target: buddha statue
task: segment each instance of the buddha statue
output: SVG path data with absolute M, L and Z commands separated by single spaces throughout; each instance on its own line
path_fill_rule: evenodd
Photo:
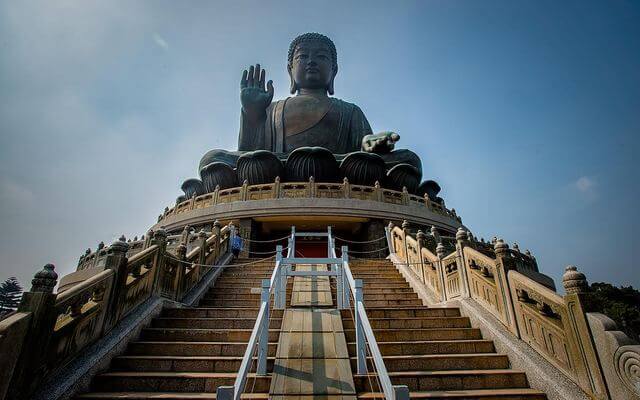
M 382 176 L 378 180 L 397 180 L 396 176 L 410 176 L 414 192 L 422 176 L 421 161 L 415 153 L 405 149 L 393 150 L 401 136 L 393 132 L 385 132 L 374 134 L 362 110 L 356 105 L 334 97 L 334 81 L 338 71 L 337 53 L 334 43 L 326 36 L 316 33 L 306 33 L 295 38 L 289 46 L 287 68 L 290 79 L 290 92 L 292 96 L 282 100 L 273 101 L 274 89 L 273 82 L 266 79 L 266 72 L 258 63 L 244 71 L 240 82 L 241 118 L 238 145 L 238 151 L 213 150 L 204 155 L 200 163 L 201 176 L 204 169 L 206 176 L 205 185 L 221 181 L 232 182 L 232 179 L 217 179 L 215 173 L 221 176 L 231 174 L 230 169 L 235 168 L 239 158 L 250 158 L 243 163 L 243 171 L 259 171 L 260 164 L 252 165 L 269 159 L 269 166 L 276 162 L 268 157 L 276 158 L 284 163 L 293 152 L 312 148 L 322 148 L 334 155 L 336 164 L 349 156 L 348 166 L 355 165 L 352 170 L 361 171 L 366 163 L 378 165 L 375 170 L 390 171 L 392 175 Z M 393 187 L 402 188 L 402 182 L 391 182 Z M 377 172 L 366 175 L 375 178 Z M 256 150 L 260 155 L 254 157 Z M 342 177 L 335 176 L 340 182 Z

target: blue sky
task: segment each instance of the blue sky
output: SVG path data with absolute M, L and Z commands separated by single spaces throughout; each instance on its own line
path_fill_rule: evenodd
M 236 149 L 239 118 L 239 81 L 243 68 L 259 61 L 274 81 L 277 99 L 287 95 L 286 54 L 289 41 L 302 32 L 318 31 L 331 37 L 337 45 L 339 64 L 335 96 L 360 105 L 375 131 L 394 130 L 402 135 L 400 146 L 413 149 L 422 157 L 425 176 L 441 183 L 444 198 L 478 237 L 500 236 L 534 252 L 542 271 L 558 280 L 567 264 L 575 264 L 593 281 L 640 286 L 640 274 L 631 257 L 639 244 L 640 214 L 635 200 L 640 193 L 638 162 L 640 119 L 640 3 L 633 1 L 547 1 L 291 2 L 55 1 L 0 1 L 0 255 L 0 280 L 15 274 L 28 288 L 33 273 L 48 261 L 55 264 L 60 275 L 73 271 L 80 253 L 102 241 L 111 242 L 123 233 L 129 237 L 145 232 L 165 206 L 173 203 L 183 179 L 196 176 L 198 159 L 210 148 Z

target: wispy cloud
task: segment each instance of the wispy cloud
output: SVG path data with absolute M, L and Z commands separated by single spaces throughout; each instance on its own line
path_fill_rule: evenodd
M 575 181 L 574 185 L 580 192 L 587 193 L 591 192 L 594 190 L 596 183 L 594 179 L 590 177 L 586 176 L 582 176 Z
M 169 45 L 164 38 L 159 35 L 158 33 L 154 33 L 153 35 L 153 39 L 156 44 L 157 45 L 165 51 L 169 49 Z

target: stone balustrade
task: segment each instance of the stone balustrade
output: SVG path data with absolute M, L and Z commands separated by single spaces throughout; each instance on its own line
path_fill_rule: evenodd
M 586 278 L 572 266 L 568 266 L 562 280 L 566 295 L 559 295 L 549 277 L 539 273 L 536 259 L 527 251 L 522 253 L 516 245 L 511 249 L 503 240 L 495 238 L 490 244 L 476 239 L 462 228 L 457 231 L 455 250 L 443 245 L 444 238 L 434 236 L 438 243 L 434 252 L 428 242 L 429 235 L 420 231 L 412 238 L 406 223 L 401 227 L 390 225 L 389 243 L 395 256 L 401 260 L 430 293 L 430 297 L 443 302 L 464 298 L 472 299 L 489 313 L 512 334 L 526 343 L 582 389 L 589 396 L 596 399 L 616 399 L 615 393 L 624 392 L 630 398 L 640 398 L 640 376 L 638 366 L 640 362 L 640 346 L 620 337 L 621 333 L 611 334 L 615 327 L 606 328 L 605 316 L 589 313 L 589 296 Z M 622 371 L 617 374 L 609 373 L 611 369 Z M 626 364 L 615 361 L 624 358 Z M 624 357 L 616 355 L 624 352 Z
M 168 216 L 231 202 L 274 199 L 311 198 L 357 199 L 403 205 L 417 204 L 437 213 L 461 222 L 461 218 L 456 213 L 454 209 L 448 210 L 445 205 L 429 199 L 427 195 L 423 197 L 410 194 L 405 190 L 401 192 L 383 188 L 378 184 L 371 186 L 351 185 L 346 178 L 342 183 L 316 183 L 312 177 L 308 182 L 289 182 L 281 183 L 278 177 L 274 183 L 254 185 L 249 185 L 245 182 L 243 186 L 221 190 L 217 187 L 213 192 L 191 198 L 181 202 L 170 208 L 166 208 L 163 214 L 159 215 L 159 223 Z
M 144 242 L 143 248 L 128 258 L 129 244 L 120 239 L 109 246 L 100 248 L 91 259 L 93 268 L 97 259 L 101 256 L 104 269 L 91 277 L 68 288 L 62 292 L 53 293 L 58 279 L 53 265 L 49 264 L 33 278 L 31 291 L 25 292 L 17 312 L 0 322 L 0 372 L 0 398 L 27 398 L 44 376 L 62 367 L 89 345 L 104 336 L 119 322 L 152 296 L 159 296 L 178 301 L 196 285 L 212 265 L 229 251 L 230 237 L 234 229 L 231 225 L 222 227 L 215 221 L 212 232 L 199 232 L 195 237 L 191 250 L 187 252 L 187 245 L 190 235 L 183 236 L 183 241 L 173 253 L 167 250 L 167 236 L 164 230 L 157 230 Z

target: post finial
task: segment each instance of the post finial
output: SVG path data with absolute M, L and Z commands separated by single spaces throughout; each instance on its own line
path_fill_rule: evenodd
M 588 283 L 585 275 L 577 270 L 577 266 L 570 265 L 566 267 L 565 272 L 562 279 L 565 290 L 567 294 L 580 293 L 585 293 L 588 289 Z
M 468 236 L 466 231 L 461 227 L 459 227 L 456 233 L 456 240 L 459 241 L 464 241 L 468 240 Z
M 410 225 L 407 220 L 403 220 L 402 225 L 401 225 L 403 230 L 407 230 L 408 229 Z
M 41 271 L 37 272 L 32 280 L 32 285 L 31 292 L 39 292 L 52 293 L 54 288 L 57 283 L 58 274 L 54 271 L 55 267 L 53 264 L 46 264 Z
M 445 248 L 441 241 L 439 242 L 436 248 L 436 252 L 437 256 L 441 259 L 445 256 Z
M 505 252 L 509 249 L 509 247 L 507 243 L 502 239 L 500 239 L 496 238 L 496 240 L 494 243 L 494 251 L 498 254 Z

